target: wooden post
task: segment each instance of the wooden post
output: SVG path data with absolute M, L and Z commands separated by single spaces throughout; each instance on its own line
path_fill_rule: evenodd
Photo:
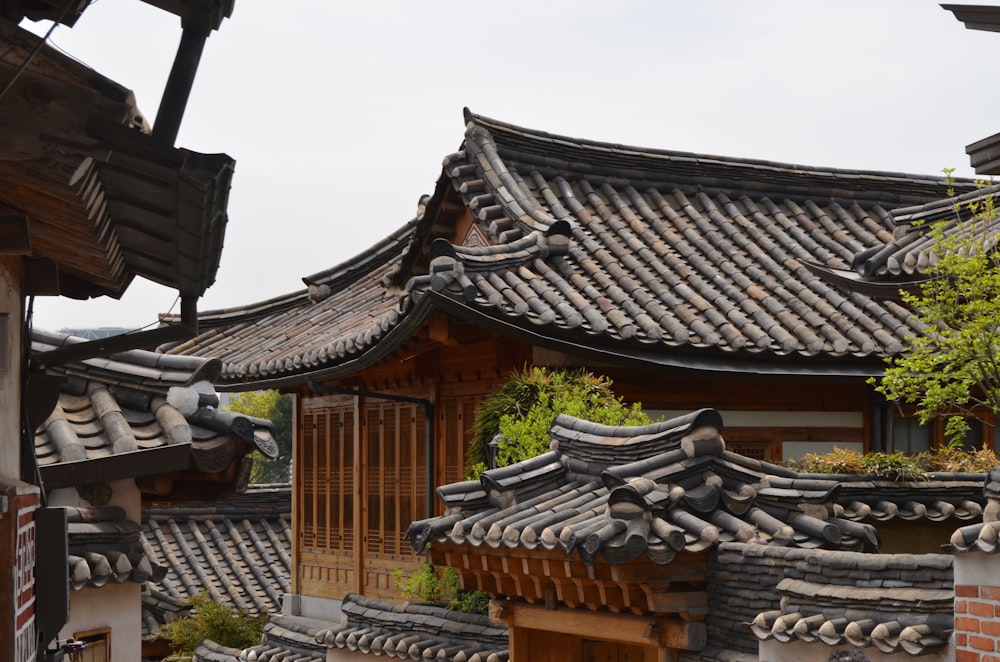
M 292 394 L 292 401 L 292 473 L 290 477 L 293 487 L 291 491 L 292 507 L 291 520 L 296 531 L 301 528 L 301 498 L 298 493 L 304 483 L 304 476 L 301 444 L 302 440 L 300 418 L 302 411 L 299 394 Z M 291 594 L 296 595 L 301 593 L 300 582 L 301 556 L 301 550 L 297 535 L 291 535 L 291 550 L 292 568 L 290 588 Z
M 354 523 L 355 537 L 354 552 L 354 571 L 351 586 L 352 593 L 363 594 L 363 577 L 365 570 L 364 558 L 366 546 L 366 538 L 367 524 L 363 521 L 366 511 L 366 461 L 363 456 L 366 452 L 367 444 L 362 442 L 363 422 L 363 399 L 356 395 L 353 399 L 354 405 L 353 456 L 354 464 L 353 468 L 355 480 L 352 518 Z

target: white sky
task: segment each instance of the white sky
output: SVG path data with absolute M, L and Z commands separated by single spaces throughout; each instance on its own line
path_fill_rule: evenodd
M 971 31 L 930 0 L 648 0 L 505 0 L 501 2 L 383 0 L 299 0 L 295 2 L 237 1 L 234 13 L 208 41 L 177 145 L 202 152 L 228 152 L 237 162 L 229 209 L 230 217 L 218 280 L 198 306 L 201 311 L 243 305 L 301 289 L 300 279 L 358 254 L 412 217 L 420 194 L 432 192 L 444 156 L 459 147 L 463 136 L 462 108 L 519 125 L 575 137 L 651 147 L 822 166 L 938 174 L 945 166 L 971 177 L 965 145 L 1000 131 L 1000 75 L 995 65 L 1000 54 L 1000 34 Z M 181 32 L 180 19 L 135 0 L 98 0 L 72 28 L 56 28 L 53 43 L 133 91 L 152 122 Z M 149 325 L 174 304 L 176 292 L 137 279 L 122 300 L 41 298 L 35 301 L 35 326 L 46 328 Z

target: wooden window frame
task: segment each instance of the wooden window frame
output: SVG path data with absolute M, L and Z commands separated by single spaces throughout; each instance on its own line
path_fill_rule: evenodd
M 746 447 L 763 450 L 765 456 L 762 460 L 779 465 L 783 462 L 783 443 L 787 441 L 829 443 L 860 443 L 867 447 L 864 428 L 841 427 L 734 427 L 723 429 L 722 436 L 726 441 L 727 449 L 737 452 L 740 447 Z
M 983 411 L 970 414 L 963 413 L 945 414 L 937 417 L 927 425 L 930 431 L 929 438 L 929 450 L 933 451 L 947 445 L 945 434 L 946 419 L 953 415 L 960 415 L 970 419 L 970 425 L 978 425 L 980 430 L 983 449 L 995 450 L 997 446 L 994 442 L 996 431 L 996 427 L 1000 422 L 1000 417 L 988 411 Z M 910 406 L 899 406 L 892 409 L 893 427 L 896 420 L 903 419 L 916 420 L 916 407 Z M 889 442 L 893 441 L 892 434 L 888 434 Z M 894 444 L 889 450 L 895 452 Z
M 86 639 L 91 638 L 100 637 L 106 645 L 106 656 L 103 661 L 96 662 L 111 662 L 112 658 L 112 632 L 111 628 L 96 628 L 98 629 L 87 630 L 74 633 L 73 637 L 74 639 L 88 644 L 93 642 L 87 642 Z M 90 662 L 90 658 L 88 657 L 84 649 L 84 660 Z

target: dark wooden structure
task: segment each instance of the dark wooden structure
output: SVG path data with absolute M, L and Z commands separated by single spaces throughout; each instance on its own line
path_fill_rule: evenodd
M 3 119 L 0 123 L 0 486 L 6 506 L 0 514 L 0 544 L 5 559 L 16 559 L 17 569 L 0 581 L 0 658 L 36 660 L 66 619 L 66 586 L 55 580 L 59 569 L 37 565 L 36 544 L 50 550 L 66 548 L 64 519 L 34 512 L 43 503 L 30 433 L 56 402 L 56 391 L 42 369 L 193 335 L 197 300 L 214 281 L 221 253 L 234 160 L 223 154 L 205 155 L 173 146 L 205 38 L 232 10 L 232 0 L 157 0 L 150 3 L 183 17 L 185 34 L 153 128 L 139 111 L 131 91 L 75 60 L 17 24 L 23 20 L 48 20 L 71 27 L 90 3 L 78 1 L 14 0 L 0 2 L 0 105 Z M 177 290 L 182 298 L 183 324 L 29 356 L 32 297 L 65 296 L 81 299 L 122 295 L 137 275 Z
M 709 405 L 725 413 L 729 449 L 757 459 L 775 461 L 836 445 L 886 449 L 909 439 L 911 423 L 881 401 L 865 383 L 916 329 L 904 307 L 820 278 L 809 266 L 849 271 L 859 251 L 877 251 L 894 240 L 894 209 L 923 205 L 945 197 L 949 186 L 972 192 L 973 183 L 893 173 L 836 170 L 591 142 L 533 131 L 469 113 L 460 150 L 447 156 L 434 194 L 422 200 L 417 218 L 352 260 L 303 279 L 306 288 L 275 299 L 200 315 L 201 335 L 168 351 L 222 359 L 222 389 L 277 388 L 297 395 L 294 468 L 295 594 L 335 600 L 350 592 L 378 599 L 395 596 L 391 570 L 413 568 L 418 560 L 402 537 L 410 522 L 434 514 L 433 487 L 461 480 L 470 426 L 481 401 L 513 371 L 526 365 L 588 368 L 611 378 L 619 395 L 667 416 Z

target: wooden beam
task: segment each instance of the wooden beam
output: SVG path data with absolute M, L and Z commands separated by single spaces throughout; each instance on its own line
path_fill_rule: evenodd
M 0 255 L 32 255 L 28 217 L 22 213 L 12 215 L 0 215 Z
M 353 593 L 364 595 L 363 581 L 365 562 L 367 526 L 366 515 L 366 486 L 367 478 L 365 457 L 368 444 L 362 443 L 361 437 L 363 432 L 362 423 L 362 418 L 364 411 L 363 401 L 360 396 L 353 396 L 353 474 L 355 478 L 352 514 L 354 533 L 354 571 L 351 587 Z
M 541 606 L 506 603 L 506 621 L 512 633 L 518 628 L 562 633 L 591 639 L 659 646 L 683 650 L 698 651 L 703 649 L 707 642 L 706 625 L 700 622 L 687 622 L 677 619 L 656 618 L 569 609 L 548 610 Z
M 696 556 L 683 559 L 679 556 L 674 562 L 661 566 L 655 566 L 644 560 L 635 561 L 620 565 L 606 565 L 607 570 L 606 575 L 602 568 L 598 568 L 602 578 L 620 583 L 645 584 L 656 582 L 703 582 L 707 580 L 707 556 Z
M 53 260 L 46 258 L 38 258 L 26 257 L 24 261 L 24 293 L 33 296 L 59 296 L 61 293 L 59 270 L 57 263 Z
M 661 591 L 651 590 L 644 586 L 642 587 L 646 592 L 647 602 L 650 610 L 659 613 L 670 613 L 683 614 L 687 618 L 698 620 L 706 615 L 708 611 L 708 594 L 704 591 Z
M 51 489 L 111 482 L 115 480 L 140 478 L 149 476 L 164 475 L 174 471 L 184 471 L 189 469 L 191 462 L 191 443 L 187 442 L 103 457 L 50 464 L 40 468 L 40 475 L 47 488 Z
M 300 418 L 303 414 L 302 406 L 303 402 L 301 395 L 297 393 L 292 395 L 292 414 L 291 418 L 292 426 L 291 434 L 292 444 L 292 454 L 291 469 L 292 473 L 291 506 L 291 522 L 294 530 L 301 528 L 302 498 L 299 491 L 303 489 L 305 476 L 302 443 L 303 425 Z M 290 591 L 292 595 L 301 594 L 301 544 L 297 535 L 290 535 L 290 540 L 292 568 L 296 570 L 290 573 Z

